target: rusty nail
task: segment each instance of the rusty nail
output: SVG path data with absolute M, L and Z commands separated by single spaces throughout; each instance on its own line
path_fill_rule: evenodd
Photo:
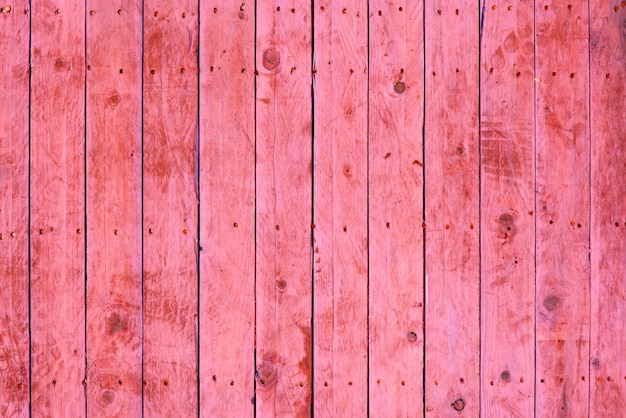
M 186 16 L 186 12 L 183 12 L 182 14 L 182 18 L 185 18 Z
M 119 230 L 115 229 L 114 232 L 115 235 L 118 235 L 119 234 Z
M 117 15 L 121 15 L 122 13 L 122 9 L 118 9 L 117 13 L 119 14 Z
M 434 383 L 436 385 L 438 385 L 439 381 L 438 383 L 438 380 L 435 380 Z
M 351 386 L 352 385 L 352 381 L 350 381 L 347 383 Z
M 237 228 L 238 227 L 238 223 L 235 222 L 233 225 L 233 227 Z
M 56 13 L 57 15 L 61 13 L 61 10 L 60 9 L 56 9 L 55 11 L 55 15 Z
M 155 11 L 154 16 L 157 17 L 159 16 L 159 12 L 157 11 Z
M 15 237 L 16 235 L 17 234 L 13 231 L 10 233 L 11 237 Z
M 377 384 L 380 384 L 381 383 L 381 379 L 379 377 L 377 380 Z
M 277 229 L 275 230 L 280 230 L 280 226 L 278 225 L 277 224 L 275 228 Z
M 328 386 L 328 382 L 326 380 L 324 383 L 324 386 Z
M 165 380 L 163 381 L 165 382 L 163 382 L 165 386 L 168 386 L 169 383 L 167 379 Z
M 79 228 L 78 230 L 77 228 L 77 234 L 81 234 L 82 232 L 83 231 Z
M 9 6 L 5 6 L 0 9 L 1 14 L 2 13 L 10 13 L 11 11 L 11 7 Z

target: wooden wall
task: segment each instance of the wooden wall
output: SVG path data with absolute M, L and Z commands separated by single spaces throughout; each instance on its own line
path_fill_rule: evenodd
M 213 0 L 13 0 L 0 4 L 0 416 L 41 416 L 364 417 L 532 417 L 621 417 L 626 395 L 626 2 L 611 0 L 530 1 L 526 0 L 277 1 Z

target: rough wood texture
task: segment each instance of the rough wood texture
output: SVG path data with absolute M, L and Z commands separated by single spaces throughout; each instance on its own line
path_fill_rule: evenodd
M 427 356 L 425 360 L 425 408 L 427 416 L 458 416 L 458 409 L 462 410 L 464 416 L 478 416 L 480 406 L 479 355 L 479 304 L 480 296 L 479 265 L 479 157 L 478 126 L 479 74 L 478 34 L 479 16 L 475 1 L 466 0 L 449 3 L 426 1 L 425 8 L 426 67 L 426 114 L 424 139 L 425 157 L 425 212 L 426 234 L 425 247 L 426 281 L 425 338 Z
M 367 115 L 368 79 L 367 6 L 363 1 L 359 4 L 348 4 L 329 1 L 316 1 L 314 7 L 315 46 L 314 79 L 315 128 L 314 133 L 314 264 L 314 358 L 316 358 L 314 374 L 315 401 L 314 412 L 316 416 L 367 416 L 367 385 L 368 353 L 367 328 L 368 268 L 367 245 Z
M 2 6 L 0 17 L 0 105 L 0 184 L 0 276 L 2 283 L 0 290 L 0 416 L 23 417 L 29 416 L 29 293 L 28 251 L 29 241 L 28 220 L 29 106 L 29 1 L 17 0 L 9 6 Z
M 200 41 L 201 92 L 200 99 L 200 197 L 201 217 L 200 234 L 202 250 L 200 254 L 200 413 L 202 417 L 252 417 L 254 413 L 254 392 L 255 256 L 255 148 L 254 70 L 255 5 L 231 0 L 202 2 L 200 14 L 202 18 Z
M 624 114 L 626 107 L 626 69 L 624 65 L 626 53 L 626 4 L 614 2 L 590 2 L 590 50 L 591 180 L 591 284 L 590 411 L 597 416 L 616 416 L 623 413 L 621 406 L 626 403 L 626 294 L 626 127 Z
M 422 2 L 413 0 L 396 4 L 377 0 L 370 3 L 369 136 L 369 309 L 369 380 L 370 412 L 374 415 L 412 416 L 422 408 L 415 400 L 422 398 L 423 362 L 423 207 L 423 159 L 421 131 L 423 124 L 423 13 Z
M 144 7 L 143 161 L 144 165 L 143 220 L 143 378 L 145 385 L 143 397 L 144 413 L 149 416 L 195 416 L 198 410 L 197 373 L 198 279 L 197 258 L 198 202 L 196 190 L 198 99 L 198 73 L 197 58 L 198 36 L 198 4 L 191 1 L 172 2 L 163 0 L 145 0 Z
M 256 303 L 256 342 L 256 417 L 287 416 L 299 417 L 310 416 L 312 376 L 312 268 L 311 264 L 312 162 L 311 70 L 312 66 L 311 17 L 310 5 L 294 1 L 267 2 L 257 3 L 257 58 L 256 145 L 257 235 L 256 246 Z
M 581 379 L 589 373 L 589 188 L 588 59 L 587 49 L 588 27 L 588 5 L 586 1 L 572 1 L 567 4 L 555 2 L 536 4 L 535 17 L 536 36 L 535 41 L 536 60 L 535 75 L 540 82 L 536 82 L 536 204 L 536 400 L 535 413 L 539 416 L 555 415 L 588 417 L 589 383 Z
M 86 407 L 83 383 L 85 376 L 85 172 L 85 102 L 84 97 L 85 57 L 84 2 L 72 0 L 57 1 L 54 7 L 41 1 L 33 1 L 32 19 L 38 23 L 32 27 L 32 58 L 31 131 L 31 335 L 32 399 L 31 408 L 33 416 L 84 416 Z
M 481 50 L 481 226 L 481 412 L 487 416 L 530 417 L 534 412 L 534 327 L 535 323 L 534 230 L 535 203 L 534 194 L 534 63 L 533 2 L 523 1 L 510 5 L 504 2 L 483 3 L 480 34 Z
M 87 30 L 87 228 L 87 346 L 88 368 L 87 393 L 88 415 L 105 416 L 139 416 L 142 411 L 142 282 L 141 167 L 142 163 L 141 94 L 142 17 L 141 0 L 127 1 L 121 7 L 104 0 L 95 0 L 88 3 Z

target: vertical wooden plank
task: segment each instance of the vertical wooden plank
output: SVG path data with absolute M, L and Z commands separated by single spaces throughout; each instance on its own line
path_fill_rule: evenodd
M 3 279 L 0 288 L 0 364 L 0 416 L 24 417 L 29 415 L 29 346 L 30 342 L 29 329 L 28 215 L 29 111 L 29 59 L 30 25 L 28 1 L 18 0 L 0 7 L 0 72 L 3 76 L 0 81 L 0 102 L 4 108 L 0 115 L 0 236 L 0 275 Z
M 588 1 L 581 0 L 568 2 L 547 2 L 536 5 L 535 15 L 536 87 L 536 212 L 536 414 L 542 416 L 558 413 L 570 416 L 588 416 L 589 384 L 581 378 L 589 374 L 589 175 L 588 74 Z
M 367 169 L 368 27 L 367 4 L 362 2 L 351 4 L 323 0 L 314 3 L 315 52 L 314 97 L 314 255 L 314 389 L 314 412 L 316 416 L 366 416 L 368 403 L 367 377 L 368 363 L 367 317 L 368 277 L 367 232 Z
M 200 234 L 202 250 L 200 256 L 200 414 L 204 417 L 252 417 L 254 413 L 254 375 L 255 243 L 255 141 L 254 76 L 255 4 L 234 0 L 200 2 L 202 19 L 200 41 L 200 138 Z
M 620 407 L 626 403 L 626 305 L 626 129 L 624 114 L 626 107 L 626 69 L 624 65 L 626 53 L 626 3 L 615 1 L 605 2 L 590 2 L 590 67 L 591 165 L 591 342 L 590 353 L 591 359 L 590 416 L 616 416 L 623 412 Z
M 312 376 L 312 279 L 311 275 L 312 145 L 311 70 L 312 66 L 311 7 L 303 2 L 291 0 L 257 2 L 257 41 L 256 66 L 258 71 L 256 109 L 256 188 L 257 192 L 256 289 L 257 371 L 256 398 L 256 417 L 277 416 L 310 417 Z
M 85 375 L 85 168 L 85 6 L 83 1 L 65 0 L 52 4 L 40 1 L 32 1 L 32 50 L 31 151 L 31 302 L 32 414 L 36 416 L 81 416 L 85 414 L 85 392 L 83 386 Z
M 534 187 L 534 68 L 533 1 L 511 2 L 498 1 L 482 3 L 480 34 L 481 56 L 480 130 L 481 134 L 481 379 L 481 413 L 487 416 L 507 416 L 526 417 L 534 415 L 534 361 L 535 291 L 534 214 L 535 210 Z
M 424 141 L 426 238 L 425 243 L 426 285 L 425 335 L 426 355 L 425 374 L 426 416 L 458 416 L 459 409 L 468 416 L 479 416 L 479 355 L 479 298 L 480 294 L 479 267 L 479 165 L 478 120 L 479 11 L 475 1 L 465 0 L 452 3 L 439 0 L 425 2 L 425 42 L 426 102 Z
M 87 393 L 88 415 L 103 416 L 139 416 L 142 412 L 142 286 L 141 269 L 142 265 L 141 146 L 142 15 L 141 1 L 135 0 L 115 4 L 102 0 L 92 0 L 88 2 L 87 31 L 87 230 L 87 344 L 88 372 Z
M 369 335 L 369 390 L 371 415 L 413 416 L 423 409 L 420 401 L 423 395 L 423 229 L 423 142 L 420 133 L 423 127 L 423 81 L 424 73 L 423 50 L 423 5 L 421 1 L 412 0 L 399 2 L 377 0 L 370 2 L 369 25 L 370 29 L 369 126 Z
M 197 253 L 198 203 L 196 189 L 196 151 L 198 104 L 198 73 L 197 58 L 198 36 L 198 4 L 189 0 L 175 3 L 163 0 L 145 0 L 143 4 L 144 19 L 143 162 L 144 166 L 143 209 L 144 219 L 143 278 L 143 377 L 145 384 L 143 403 L 144 413 L 150 416 L 195 416 L 198 410 L 197 375 L 197 340 L 198 284 Z

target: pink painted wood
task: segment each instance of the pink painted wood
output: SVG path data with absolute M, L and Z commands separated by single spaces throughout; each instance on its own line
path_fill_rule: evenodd
M 84 416 L 86 407 L 83 381 L 85 377 L 85 154 L 85 25 L 85 6 L 80 1 L 57 1 L 54 8 L 40 1 L 32 2 L 31 18 L 38 23 L 32 26 L 31 60 L 34 70 L 31 76 L 31 167 L 31 357 L 32 391 L 31 411 L 34 416 Z
M 487 416 L 505 416 L 528 417 L 534 415 L 535 283 L 534 225 L 535 213 L 534 182 L 534 67 L 533 2 L 524 1 L 511 4 L 505 2 L 483 3 L 480 34 L 481 50 L 480 70 L 481 74 L 481 263 L 481 413 Z
M 367 115 L 368 79 L 367 8 L 365 3 L 349 5 L 331 1 L 316 1 L 314 7 L 315 46 L 314 79 L 315 128 L 314 141 L 314 290 L 314 355 L 315 361 L 314 380 L 314 415 L 319 416 L 367 416 L 367 381 L 368 357 L 367 325 L 368 271 L 367 242 L 367 151 Z
M 9 6 L 0 6 L 0 102 L 3 109 L 0 113 L 0 236 L 0 277 L 2 281 L 0 288 L 0 373 L 0 416 L 29 417 L 30 388 L 29 373 L 29 291 L 28 254 L 29 237 L 28 224 L 29 102 L 29 1 L 17 0 Z
M 254 413 L 254 392 L 255 260 L 255 151 L 254 67 L 255 11 L 254 5 L 232 0 L 201 2 L 200 72 L 200 197 L 201 217 L 200 234 L 202 250 L 200 254 L 200 415 L 204 417 L 252 417 Z
M 369 408 L 372 415 L 414 416 L 424 409 L 417 400 L 423 397 L 423 237 L 423 152 L 420 132 L 423 126 L 423 70 L 423 15 L 422 2 L 414 0 L 393 4 L 387 1 L 377 0 L 370 3 L 369 129 Z
M 142 16 L 141 1 L 127 1 L 121 8 L 103 0 L 95 0 L 88 3 L 87 30 L 87 102 L 86 106 L 87 134 L 87 350 L 88 371 L 87 392 L 88 415 L 101 416 L 139 416 L 142 412 L 142 283 L 141 172 L 142 158 L 141 95 Z
M 479 272 L 479 149 L 478 134 L 479 68 L 479 18 L 476 2 L 467 0 L 447 4 L 436 1 L 427 1 L 425 5 L 426 76 L 426 114 L 424 140 L 426 238 L 425 242 L 426 286 L 425 339 L 427 355 L 425 359 L 425 410 L 428 417 L 458 416 L 459 409 L 469 416 L 478 416 L 480 408 L 479 353 L 479 325 L 480 289 Z
M 311 5 L 293 1 L 278 1 L 257 3 L 257 57 L 256 144 L 256 222 L 256 360 L 257 368 L 256 391 L 256 417 L 278 416 L 309 417 L 311 408 L 312 364 L 312 279 L 311 275 L 312 147 L 311 71 L 312 65 L 311 32 Z
M 616 416 L 622 413 L 620 406 L 626 403 L 626 311 L 626 164 L 626 129 L 624 113 L 626 106 L 626 69 L 623 64 L 626 51 L 626 3 L 610 2 L 590 2 L 590 64 L 591 172 L 590 182 L 591 194 L 591 243 L 591 279 L 590 394 L 590 416 Z
M 542 81 L 536 83 L 536 209 L 536 394 L 535 413 L 540 416 L 552 415 L 554 411 L 571 416 L 588 416 L 589 384 L 581 376 L 588 376 L 589 368 L 589 148 L 588 87 L 588 5 L 586 1 L 572 1 L 567 5 L 555 2 L 536 5 L 535 16 L 536 77 Z
M 198 100 L 198 73 L 197 58 L 198 36 L 198 5 L 190 1 L 173 3 L 165 0 L 146 0 L 143 4 L 144 17 L 143 126 L 143 235 L 143 378 L 144 382 L 143 411 L 150 416 L 195 416 L 198 411 L 197 361 L 198 289 L 197 249 L 198 245 L 198 202 L 196 185 Z

